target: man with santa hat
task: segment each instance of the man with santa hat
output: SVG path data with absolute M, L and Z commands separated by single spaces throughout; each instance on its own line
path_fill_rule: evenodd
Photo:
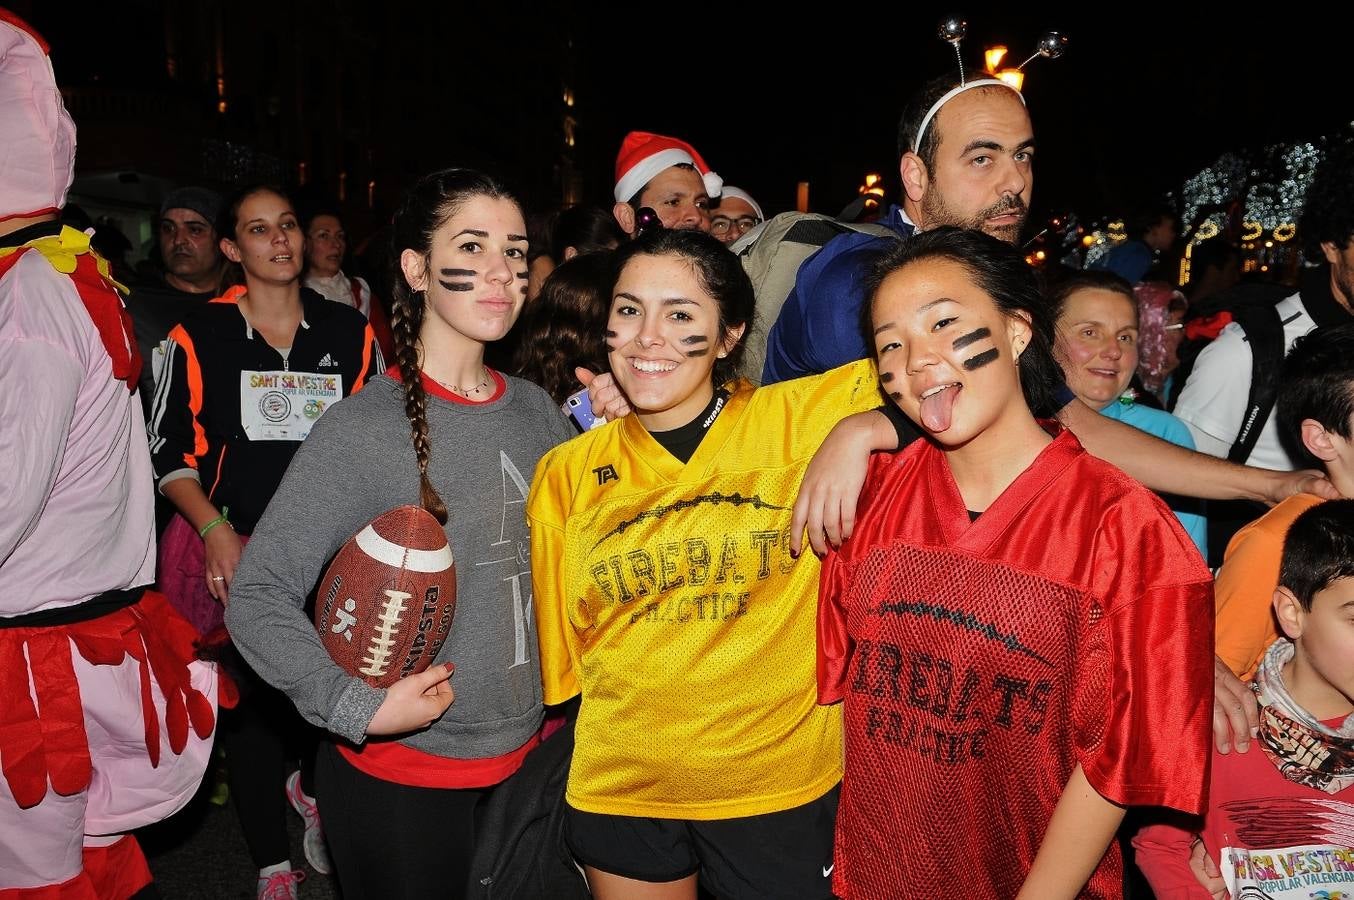
M 624 138 L 616 163 L 613 214 L 626 234 L 633 236 L 642 224 L 640 210 L 646 208 L 654 211 L 663 227 L 671 229 L 698 229 L 708 233 L 711 229 L 711 198 L 720 196 L 723 183 L 691 145 L 679 139 L 646 132 L 632 131 Z

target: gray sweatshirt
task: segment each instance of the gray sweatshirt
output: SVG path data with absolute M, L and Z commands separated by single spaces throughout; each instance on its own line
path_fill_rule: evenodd
M 552 447 L 576 434 L 554 402 L 537 386 L 509 376 L 505 394 L 489 404 L 463 405 L 428 396 L 427 407 L 431 452 L 428 475 L 448 508 L 447 536 L 455 559 L 458 603 L 452 630 L 435 661 L 454 663 L 455 702 L 431 728 L 402 738 L 403 743 L 426 753 L 455 758 L 488 758 L 519 748 L 540 726 L 543 712 L 525 502 L 537 461 Z M 226 623 L 239 652 L 262 678 L 288 695 L 306 720 L 358 744 L 386 693 L 343 671 L 329 656 L 302 606 L 341 544 L 377 515 L 401 504 L 419 504 L 419 476 L 400 384 L 388 376 L 379 376 L 358 393 L 327 409 L 298 451 L 249 542 L 230 588 Z

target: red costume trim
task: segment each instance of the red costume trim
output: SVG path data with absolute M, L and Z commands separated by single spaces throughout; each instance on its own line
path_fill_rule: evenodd
M 70 651 L 72 642 L 85 660 L 94 665 L 121 665 L 128 656 L 139 662 L 141 703 L 147 754 L 153 767 L 160 763 L 160 719 L 152 699 L 150 679 L 152 672 L 165 698 L 165 726 L 171 751 L 179 755 L 186 746 L 190 726 L 201 740 L 210 737 L 216 720 L 211 702 L 191 684 L 188 665 L 195 657 L 196 632 L 168 603 L 162 594 L 148 590 L 138 603 L 93 620 L 68 625 L 0 629 L 0 665 L 8 675 L 0 680 L 0 768 L 20 808 L 28 809 L 43 801 L 49 786 L 58 794 L 68 796 L 87 789 L 91 778 L 91 764 L 80 693 Z M 40 714 L 30 695 L 25 670 L 31 674 Z
M 0 900 L 125 900 L 150 884 L 153 878 L 144 855 L 134 837 L 129 834 L 113 844 L 103 847 L 83 847 L 83 871 L 74 877 L 59 884 L 38 887 L 0 889 Z

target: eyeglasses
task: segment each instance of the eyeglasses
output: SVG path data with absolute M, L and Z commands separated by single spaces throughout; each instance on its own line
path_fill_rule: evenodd
M 716 235 L 722 235 L 727 233 L 731 230 L 736 230 L 739 235 L 744 234 L 762 222 L 762 219 L 752 216 L 745 216 L 734 219 L 722 216 L 717 216 L 711 219 L 711 232 Z

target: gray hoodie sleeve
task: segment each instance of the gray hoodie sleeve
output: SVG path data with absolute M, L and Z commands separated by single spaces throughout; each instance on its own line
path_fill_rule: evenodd
M 378 440 L 347 407 L 358 397 L 338 403 L 321 418 L 296 454 L 249 542 L 230 586 L 225 621 L 237 650 L 260 677 L 286 694 L 306 720 L 352 742 L 360 744 L 385 692 L 342 670 L 327 653 L 303 607 L 329 559 L 348 538 L 367 522 L 374 501 L 364 496 L 371 490 L 373 457 L 357 443 Z

